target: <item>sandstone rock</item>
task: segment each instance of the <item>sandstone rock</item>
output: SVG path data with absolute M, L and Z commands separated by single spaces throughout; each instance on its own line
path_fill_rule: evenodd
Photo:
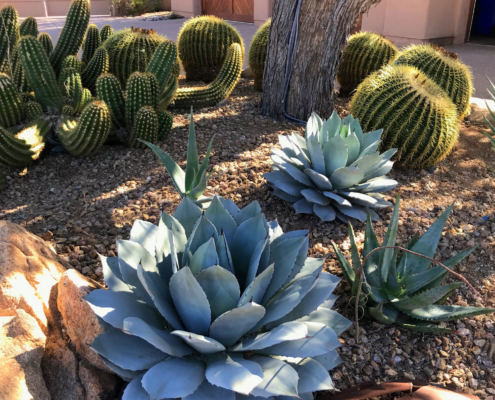
M 241 77 L 245 79 L 254 79 L 254 76 L 252 71 L 251 68 L 247 67 L 249 68 L 244 69 L 241 74 Z
M 110 372 L 96 353 L 89 347 L 95 338 L 104 331 L 90 307 L 83 298 L 95 289 L 100 289 L 103 287 L 96 282 L 85 277 L 76 270 L 67 270 L 63 275 L 58 286 L 58 298 L 57 302 L 67 333 L 79 354 L 95 366 L 106 371 Z
M 50 302 L 56 302 L 56 297 L 53 297 L 52 290 L 66 269 L 63 260 L 55 254 L 45 242 L 18 225 L 5 221 L 0 221 L 0 265 L 0 316 L 16 316 L 16 310 L 21 309 L 25 311 L 35 319 L 42 330 L 46 335 L 50 317 Z
M 0 400 L 30 399 L 37 400 L 50 400 L 51 397 L 45 385 L 40 366 L 44 351 L 45 336 L 35 319 L 22 309 L 18 309 L 14 317 L 0 317 Z

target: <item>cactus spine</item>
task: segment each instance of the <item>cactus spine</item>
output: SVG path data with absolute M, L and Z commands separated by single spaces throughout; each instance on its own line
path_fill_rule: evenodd
M 82 69 L 82 65 L 81 63 L 76 56 L 71 55 L 71 56 L 66 57 L 62 65 L 62 71 L 65 69 L 72 68 L 76 70 L 76 72 L 81 73 Z
M 13 64 L 12 62 L 13 68 L 12 79 L 17 90 L 21 92 L 30 92 L 30 87 L 27 81 L 26 75 L 19 56 L 18 48 L 14 49 Z
M 178 43 L 179 56 L 186 72 L 186 76 L 188 80 L 201 80 L 207 82 L 212 82 L 218 75 L 227 56 L 228 50 L 233 43 L 237 43 L 241 46 L 242 58 L 244 57 L 244 44 L 241 36 L 236 29 L 220 18 L 209 16 L 202 16 L 188 20 L 179 31 Z
M 372 131 L 382 128 L 384 129 L 380 151 L 398 147 L 397 164 L 407 168 L 426 168 L 436 165 L 448 155 L 457 141 L 459 128 L 456 107 L 442 89 L 425 75 L 414 67 L 400 66 L 389 66 L 369 76 L 358 88 L 351 103 L 351 111 L 355 118 L 359 118 L 364 131 Z
M 175 97 L 176 93 L 178 89 L 178 78 L 171 74 L 168 79 L 165 87 L 163 91 L 160 96 L 159 103 L 159 109 L 164 110 L 170 105 Z
M 18 45 L 18 49 L 21 61 L 25 71 L 28 83 L 34 91 L 37 101 L 42 105 L 45 110 L 52 109 L 56 109 L 61 110 L 64 104 L 54 71 L 51 67 L 45 51 L 39 41 L 29 35 L 21 38 Z
M 59 77 L 59 84 L 65 104 L 71 106 L 76 109 L 78 108 L 81 102 L 83 94 L 83 87 L 80 74 L 73 68 L 69 68 L 62 70 L 62 71 Z
M 127 87 L 126 114 L 126 121 L 127 127 L 131 130 L 134 124 L 135 116 L 140 109 L 145 106 L 149 106 L 156 108 L 157 103 L 158 85 L 157 79 L 151 73 L 146 73 L 134 72 L 128 80 Z
M 45 51 L 48 57 L 50 57 L 53 51 L 54 46 L 51 38 L 49 34 L 45 32 L 43 32 L 39 35 L 38 39 Z
M 82 48 L 82 57 L 81 61 L 87 64 L 93 57 L 97 48 L 101 47 L 101 42 L 99 30 L 95 24 L 90 24 L 87 30 L 85 39 Z
M 15 135 L 0 127 L 0 163 L 15 167 L 24 167 L 28 165 L 34 160 L 38 158 L 44 147 L 44 140 L 50 130 L 49 123 L 41 119 L 37 119 L 31 123 L 19 133 Z
M 229 49 L 223 66 L 216 79 L 205 88 L 190 88 L 178 89 L 176 96 L 171 106 L 177 108 L 187 108 L 192 106 L 195 108 L 213 106 L 229 96 L 239 79 L 242 71 L 243 59 L 243 53 L 240 45 L 234 42 Z
M 144 106 L 136 113 L 135 118 L 134 125 L 131 131 L 128 142 L 129 146 L 136 148 L 146 148 L 146 145 L 137 139 L 141 139 L 153 143 L 157 142 L 159 129 L 158 127 L 159 123 L 157 115 L 154 109 L 148 106 Z
M 169 112 L 165 111 L 160 111 L 158 118 L 159 127 L 158 130 L 158 140 L 162 141 L 163 140 L 167 137 L 171 130 L 173 125 L 173 117 Z
M 79 105 L 75 111 L 78 112 L 82 112 L 82 111 L 90 102 L 94 100 L 92 96 L 92 94 L 88 89 L 84 88 L 83 91 L 83 93 L 81 101 Z
M 77 123 L 68 119 L 65 120 L 58 135 L 65 149 L 71 154 L 77 157 L 86 157 L 95 154 L 105 142 L 110 132 L 111 126 L 111 119 L 110 112 L 106 104 L 101 101 L 95 101 L 84 108 L 79 121 Z
M 5 60 L 11 61 L 12 54 L 20 36 L 19 19 L 18 14 L 14 7 L 7 5 L 0 10 L 0 65 Z
M 254 76 L 254 86 L 257 91 L 263 91 L 263 78 L 269 35 L 271 24 L 271 19 L 269 19 L 258 29 L 251 43 L 248 56 L 249 65 Z
M 431 45 L 419 45 L 411 46 L 400 53 L 399 57 L 396 61 L 396 65 L 405 65 L 415 67 L 440 86 L 449 96 L 457 107 L 460 120 L 470 114 L 470 100 L 474 91 L 471 69 L 460 61 L 459 62 L 457 54 L 449 52 L 441 47 L 429 44 Z
M 33 17 L 28 16 L 20 25 L 20 35 L 23 36 L 32 36 L 36 38 L 38 37 L 38 27 L 37 20 Z
M 164 90 L 169 77 L 174 67 L 175 63 L 177 63 L 177 49 L 175 43 L 168 40 L 159 45 L 147 67 L 146 72 L 153 74 L 159 82 L 160 90 L 161 94 Z
M 117 78 L 111 74 L 104 74 L 99 77 L 96 84 L 98 98 L 106 103 L 110 110 L 112 118 L 113 126 L 118 129 L 118 128 L 125 127 L 125 114 L 126 110 L 125 103 L 120 84 Z
M 22 103 L 17 91 L 10 78 L 6 74 L 0 73 L 0 125 L 6 128 L 18 125 L 24 120 L 24 111 Z
M 40 104 L 34 101 L 31 101 L 25 104 L 24 105 L 25 113 L 27 121 L 32 121 L 38 118 L 43 116 L 43 110 Z
M 82 45 L 90 17 L 90 0 L 72 0 L 70 8 L 68 12 L 64 26 L 60 34 L 57 44 L 50 57 L 50 61 L 56 74 L 60 72 L 63 62 L 68 55 L 73 55 L 77 53 Z
M 96 82 L 99 76 L 108 72 L 109 72 L 109 57 L 107 51 L 103 48 L 98 48 L 95 53 L 94 56 L 86 67 L 83 71 L 81 75 L 82 81 L 84 87 L 89 89 L 94 94 L 96 90 Z
M 399 51 L 397 47 L 388 39 L 378 34 L 367 32 L 358 32 L 349 38 L 348 44 L 343 53 L 339 67 L 337 77 L 342 92 L 347 95 L 356 89 L 368 76 L 393 62 Z
M 114 30 L 112 26 L 107 24 L 103 26 L 100 32 L 100 37 L 101 43 L 105 42 L 108 38 L 114 34 Z

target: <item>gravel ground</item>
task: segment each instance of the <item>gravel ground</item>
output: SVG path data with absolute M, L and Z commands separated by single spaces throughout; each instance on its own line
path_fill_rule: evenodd
M 70 265 L 87 276 L 103 283 L 102 272 L 97 253 L 114 257 L 116 239 L 127 238 L 133 221 L 138 218 L 157 223 L 161 211 L 172 213 L 181 200 L 155 154 L 148 150 L 135 150 L 118 145 L 104 147 L 96 156 L 86 159 L 76 159 L 66 154 L 45 156 L 23 172 L 12 172 L 9 177 L 9 188 L 0 194 L 0 219 L 7 219 L 19 224 L 53 244 L 59 254 L 66 258 Z M 431 174 L 425 171 L 394 170 L 390 175 L 400 183 L 389 195 L 389 201 L 401 194 L 399 241 L 407 241 L 417 232 L 423 233 L 450 203 L 455 202 L 454 210 L 448 222 L 437 253 L 439 260 L 445 260 L 461 250 L 477 245 L 477 250 L 457 268 L 481 293 L 482 298 L 475 298 L 468 288 L 460 288 L 446 303 L 459 305 L 495 306 L 495 194 L 494 154 L 479 126 L 465 122 L 460 140 L 453 153 Z M 334 240 L 349 258 L 348 228 L 342 223 L 322 223 L 314 216 L 299 216 L 272 195 L 262 175 L 270 170 L 270 148 L 278 145 L 277 135 L 294 131 L 303 132 L 301 127 L 264 118 L 259 113 L 260 94 L 255 92 L 251 81 L 241 80 L 230 99 L 217 107 L 200 110 L 194 114 L 199 150 L 203 154 L 213 134 L 217 133 L 210 165 L 218 170 L 209 181 L 209 192 L 231 198 L 242 207 L 258 199 L 269 220 L 277 218 L 284 230 L 310 229 L 310 256 L 325 257 L 327 271 L 342 276 L 330 244 Z M 493 314 L 469 319 L 450 324 L 453 333 L 444 337 L 407 331 L 369 321 L 361 321 L 361 343 L 355 343 L 353 327 L 342 335 L 341 353 L 344 363 L 331 372 L 338 389 L 367 380 L 424 379 L 478 395 L 484 399 L 495 400 L 495 344 Z M 174 127 L 168 139 L 159 146 L 184 166 L 186 157 L 188 121 L 190 115 L 174 112 Z M 353 314 L 347 284 L 341 283 L 337 291 L 341 295 L 336 308 L 351 319 Z M 380 213 L 383 221 L 375 224 L 377 235 L 383 238 L 392 210 L 386 210 Z M 339 99 L 337 108 L 342 117 L 347 113 L 348 99 Z M 358 242 L 364 239 L 364 224 L 355 227 Z

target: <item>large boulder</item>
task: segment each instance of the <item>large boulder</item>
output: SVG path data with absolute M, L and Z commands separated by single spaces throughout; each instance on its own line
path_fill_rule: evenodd
M 0 317 L 0 400 L 28 399 L 39 400 L 50 400 L 51 396 L 46 387 L 42 374 L 41 365 L 46 337 L 35 319 L 22 309 L 18 309 L 13 317 Z

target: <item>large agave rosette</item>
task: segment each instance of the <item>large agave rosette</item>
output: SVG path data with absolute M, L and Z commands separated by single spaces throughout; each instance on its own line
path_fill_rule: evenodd
M 308 244 L 308 231 L 296 231 L 284 234 L 277 222 L 267 222 L 258 203 L 253 203 L 241 210 L 231 201 L 215 197 L 208 209 L 204 212 L 186 197 L 171 217 L 164 212 L 158 226 L 142 221 L 135 221 L 129 240 L 118 241 L 118 257 L 102 258 L 105 280 L 110 290 L 95 290 L 86 297 L 105 330 L 91 345 L 109 367 L 130 382 L 124 393 L 124 400 L 174 399 L 193 400 L 263 398 L 283 400 L 288 398 L 313 399 L 311 392 L 334 388 L 328 371 L 341 362 L 335 350 L 339 345 L 338 335 L 350 326 L 350 322 L 331 309 L 336 298 L 332 293 L 340 279 L 322 270 L 323 259 L 307 258 Z
M 391 160 L 397 149 L 391 149 L 381 154 L 378 150 L 383 130 L 367 133 L 363 133 L 358 119 L 354 119 L 351 115 L 341 120 L 335 111 L 329 120 L 323 120 L 314 112 L 307 123 L 305 139 L 294 132 L 289 136 L 279 135 L 279 140 L 282 150 L 272 148 L 273 171 L 263 175 L 274 189 L 274 194 L 292 205 L 298 214 L 316 214 L 322 221 L 332 221 L 337 218 L 344 222 L 357 220 L 366 221 L 368 209 L 373 220 L 380 219 L 375 211 L 389 207 L 393 204 L 383 199 L 382 193 L 393 189 L 398 183 L 385 175 L 394 167 Z

